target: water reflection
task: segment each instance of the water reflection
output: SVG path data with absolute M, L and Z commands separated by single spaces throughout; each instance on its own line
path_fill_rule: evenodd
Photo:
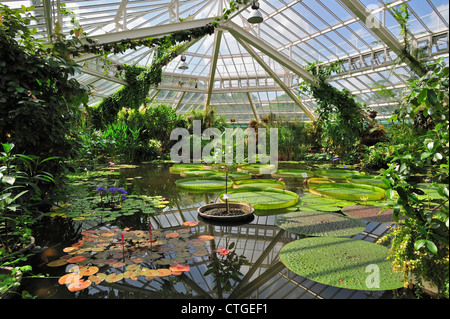
M 176 188 L 174 181 L 181 177 L 169 173 L 167 165 L 144 165 L 139 167 L 121 169 L 120 174 L 103 177 L 89 181 L 91 188 L 104 186 L 105 181 L 127 189 L 128 193 L 152 196 L 162 195 L 171 202 L 159 215 L 152 216 L 136 214 L 122 218 L 113 223 L 99 224 L 93 221 L 89 222 L 58 218 L 48 219 L 36 232 L 36 239 L 39 245 L 52 247 L 61 253 L 55 259 L 64 255 L 63 248 L 72 245 L 81 239 L 83 231 L 102 228 L 106 231 L 116 227 L 147 231 L 149 222 L 162 233 L 176 232 L 186 228 L 183 224 L 187 221 L 199 221 L 198 225 L 189 228 L 189 235 L 186 240 L 205 235 L 214 236 L 212 240 L 206 242 L 202 251 L 191 249 L 184 259 L 190 270 L 178 275 L 149 278 L 142 276 L 134 278 L 125 278 L 111 283 L 104 281 L 77 292 L 69 292 L 66 286 L 58 284 L 58 278 L 66 273 L 64 268 L 38 267 L 42 261 L 38 255 L 33 265 L 37 272 L 48 273 L 52 278 L 27 280 L 22 287 L 41 298 L 98 298 L 173 299 L 278 298 L 317 298 L 328 295 L 338 298 L 351 294 L 355 298 L 380 298 L 384 292 L 349 292 L 344 289 L 330 287 L 312 282 L 289 271 L 279 262 L 278 252 L 284 245 L 299 237 L 275 226 L 275 218 L 278 212 L 256 214 L 255 218 L 247 223 L 223 226 L 199 219 L 196 210 L 200 206 L 218 201 L 218 193 L 187 193 Z M 301 183 L 287 182 L 288 189 L 301 194 L 303 190 Z M 148 259 L 140 266 L 156 270 L 155 260 Z M 164 257 L 170 260 L 176 257 L 171 250 L 164 251 Z M 104 265 L 100 272 L 109 273 L 115 271 L 110 265 Z

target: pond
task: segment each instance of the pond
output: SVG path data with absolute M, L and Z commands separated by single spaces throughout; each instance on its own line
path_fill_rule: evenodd
M 70 299 L 269 299 L 376 299 L 393 297 L 392 291 L 369 291 L 341 288 L 319 283 L 296 274 L 287 268 L 280 260 L 280 250 L 287 244 L 302 237 L 276 225 L 277 211 L 256 212 L 253 219 L 242 224 L 219 225 L 200 220 L 196 209 L 205 204 L 218 201 L 219 193 L 191 193 L 176 186 L 175 182 L 182 177 L 169 171 L 169 164 L 147 164 L 137 166 L 115 167 L 114 171 L 105 170 L 104 175 L 72 181 L 72 187 L 93 190 L 99 187 L 120 187 L 126 190 L 130 199 L 134 194 L 157 198 L 158 203 L 166 203 L 157 209 L 155 214 L 136 213 L 105 221 L 97 219 L 67 218 L 60 216 L 45 216 L 33 233 L 38 246 L 45 247 L 32 258 L 34 273 L 49 274 L 47 278 L 25 279 L 21 287 L 41 299 L 65 298 Z M 374 242 L 389 230 L 390 224 L 364 220 L 365 230 L 349 237 Z M 73 267 L 81 270 L 94 281 L 86 288 L 68 290 L 70 280 L 61 282 L 61 277 L 74 271 Z M 286 189 L 303 196 L 304 184 L 297 179 L 285 179 Z M 79 258 L 76 263 L 63 262 L 73 257 Z M 90 240 L 98 244 L 88 244 Z

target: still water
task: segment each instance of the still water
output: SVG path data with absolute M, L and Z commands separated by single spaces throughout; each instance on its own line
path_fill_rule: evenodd
M 68 266 L 54 267 L 47 266 L 48 262 L 66 255 L 63 249 L 79 242 L 87 231 L 98 232 L 107 232 L 127 228 L 148 233 L 148 217 L 137 214 L 100 225 L 98 221 L 76 221 L 66 218 L 51 218 L 46 216 L 33 233 L 38 246 L 48 248 L 37 254 L 32 258 L 33 274 L 48 274 L 47 278 L 25 279 L 22 288 L 38 298 L 47 299 L 63 298 L 70 299 L 228 299 L 369 299 L 392 298 L 392 293 L 381 291 L 374 292 L 345 289 L 328 286 L 309 280 L 290 271 L 279 261 L 279 251 L 286 244 L 300 237 L 285 231 L 275 225 L 276 212 L 266 215 L 256 215 L 254 219 L 244 224 L 226 225 L 214 225 L 198 219 L 197 208 L 205 204 L 219 201 L 217 193 L 203 193 L 191 194 L 177 188 L 175 182 L 180 176 L 169 173 L 169 165 L 149 164 L 115 170 L 119 174 L 81 181 L 89 184 L 91 189 L 103 186 L 108 183 L 125 188 L 129 193 L 152 196 L 162 196 L 170 202 L 159 214 L 151 216 L 150 220 L 156 237 L 164 238 L 167 247 L 157 252 L 155 259 L 145 259 L 149 251 L 141 252 L 142 266 L 148 271 L 155 268 L 155 264 L 166 265 L 174 259 L 179 260 L 189 266 L 189 270 L 177 275 L 165 276 L 127 276 L 113 282 L 102 281 L 80 291 L 72 292 L 68 290 L 67 285 L 58 283 L 58 279 L 69 271 Z M 366 231 L 351 237 L 374 242 L 387 231 L 389 225 L 372 222 L 367 222 Z M 128 263 L 115 264 L 107 263 L 99 266 L 101 273 L 127 272 Z M 286 180 L 287 189 L 300 194 L 304 191 L 302 183 L 291 180 Z M 210 240 L 195 244 L 193 240 L 203 235 L 210 235 Z M 179 238 L 166 239 L 162 236 L 176 232 L 183 235 Z M 183 224 L 187 221 L 199 221 L 197 225 L 188 228 Z M 233 253 L 221 255 L 215 252 L 219 248 Z

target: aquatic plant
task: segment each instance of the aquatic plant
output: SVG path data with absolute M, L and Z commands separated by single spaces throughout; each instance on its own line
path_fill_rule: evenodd
M 149 228 L 148 232 L 140 230 L 122 229 L 116 228 L 87 230 L 82 232 L 83 238 L 71 246 L 64 248 L 65 255 L 48 263 L 47 267 L 59 267 L 66 266 L 67 273 L 60 277 L 58 281 L 60 285 L 66 285 L 69 290 L 73 292 L 87 288 L 92 284 L 98 284 L 104 281 L 111 283 L 126 279 L 135 280 L 142 276 L 149 281 L 157 277 L 167 277 L 173 275 L 179 275 L 190 270 L 188 262 L 195 257 L 201 257 L 210 255 L 205 246 L 206 242 L 213 240 L 214 236 L 206 235 L 198 236 L 191 232 L 191 227 L 197 226 L 198 222 L 190 221 L 185 223 L 182 227 L 165 231 Z M 107 271 L 99 272 L 101 268 Z
M 229 199 L 230 202 L 243 203 L 249 204 L 251 206 L 256 210 L 271 210 L 284 208 L 296 205 L 299 199 L 299 195 L 293 192 L 289 191 L 272 188 L 263 189 L 261 188 L 253 188 L 249 187 L 247 188 L 243 188 L 230 190 L 228 193 L 232 195 L 232 199 Z M 221 194 L 219 197 L 222 202 L 224 201 L 223 198 L 224 194 Z
M 363 290 L 393 290 L 403 287 L 402 277 L 393 271 L 391 263 L 387 258 L 389 254 L 389 250 L 385 246 L 379 245 L 366 241 L 348 238 L 334 237 L 312 237 L 294 241 L 284 246 L 280 252 L 280 260 L 290 270 L 299 275 L 320 283 L 341 288 Z
M 325 197 L 329 197 L 346 200 L 353 201 L 357 201 L 372 200 L 370 201 L 380 200 L 385 198 L 385 190 L 381 188 L 373 186 L 359 184 L 341 183 L 320 183 L 322 184 L 310 185 L 309 192 L 313 194 Z
M 227 180 L 223 178 L 217 177 L 211 177 L 209 176 L 204 178 L 186 178 L 178 180 L 175 183 L 178 187 L 190 190 L 197 191 L 224 191 L 226 187 L 226 184 L 232 185 L 234 183 L 230 180 Z
M 71 218 L 76 221 L 89 220 L 87 221 L 99 220 L 106 222 L 113 221 L 120 217 L 129 216 L 139 213 L 150 215 L 158 213 L 169 203 L 161 196 L 130 195 L 126 195 L 125 190 L 120 188 L 97 188 L 98 196 L 91 196 L 75 199 L 68 203 L 63 203 L 53 206 L 52 210 L 45 214 L 51 217 Z
M 233 187 L 236 188 L 246 188 L 251 187 L 264 188 L 262 189 L 269 188 L 273 188 L 284 189 L 286 188 L 286 184 L 282 181 L 278 180 L 266 179 L 251 179 L 249 180 L 235 181 Z
M 329 236 L 333 237 L 346 236 L 350 236 L 358 234 L 362 232 L 366 229 L 366 224 L 360 219 L 349 217 L 337 212 L 307 211 L 300 212 L 292 212 L 276 216 L 275 224 L 279 227 L 295 234 L 311 236 Z

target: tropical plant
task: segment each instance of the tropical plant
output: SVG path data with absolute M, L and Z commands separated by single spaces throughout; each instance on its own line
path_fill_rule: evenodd
M 73 76 L 77 70 L 77 65 L 71 60 L 63 47 L 57 46 L 59 35 L 55 33 L 55 41 L 50 45 L 45 45 L 35 36 L 36 28 L 29 28 L 31 22 L 37 20 L 28 15 L 33 8 L 10 9 L 7 5 L 0 4 L 0 44 L 2 48 L 0 55 L 0 142 L 14 143 L 18 153 L 34 154 L 42 158 L 57 156 L 68 158 L 73 152 L 74 145 L 70 143 L 71 126 L 76 122 L 80 112 L 79 106 L 87 102 L 87 89 L 81 86 Z M 52 161 L 45 163 L 45 169 L 50 172 L 56 173 L 61 171 L 62 163 Z
M 300 83 L 300 92 L 304 94 L 310 95 L 315 98 L 318 106 L 317 110 L 318 116 L 317 125 L 321 126 L 321 131 L 323 135 L 325 150 L 336 155 L 341 159 L 346 160 L 354 160 L 358 155 L 356 152 L 361 136 L 365 129 L 364 124 L 367 117 L 365 106 L 357 102 L 347 89 L 341 91 L 329 84 L 326 80 L 331 74 L 340 72 L 342 61 L 338 61 L 328 66 L 323 67 L 315 63 L 308 64 L 307 69 L 311 74 L 317 77 L 319 81 L 319 85 L 315 86 L 305 82 Z
M 388 207 L 394 209 L 394 217 L 397 221 L 399 216 L 407 217 L 388 238 L 392 238 L 391 258 L 397 270 L 403 273 L 406 285 L 410 283 L 413 279 L 417 281 L 416 287 L 421 289 L 423 281 L 429 281 L 437 287 L 440 295 L 448 296 L 448 285 L 449 269 L 448 265 L 449 243 L 449 215 L 448 210 L 449 194 L 448 187 L 449 161 L 449 120 L 448 107 L 449 67 L 440 59 L 428 66 L 432 70 L 419 79 L 413 79 L 410 83 L 411 92 L 404 97 L 400 112 L 390 117 L 394 121 L 401 121 L 405 116 L 414 119 L 419 113 L 428 118 L 431 126 L 429 130 L 422 130 L 416 141 L 418 147 L 407 150 L 400 148 L 395 150 L 394 157 L 387 169 L 383 170 L 383 181 L 389 188 L 387 194 L 392 200 Z M 417 174 L 423 174 L 427 176 L 429 184 L 437 189 L 439 197 L 431 201 L 420 196 L 424 192 L 418 187 Z M 394 199 L 396 193 L 398 198 Z

